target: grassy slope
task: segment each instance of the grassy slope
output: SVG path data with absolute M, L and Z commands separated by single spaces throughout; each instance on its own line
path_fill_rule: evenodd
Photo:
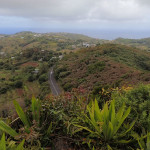
M 93 88 L 93 86 L 98 85 L 121 86 L 123 85 L 134 84 L 132 85 L 142 82 L 146 83 L 150 81 L 149 75 L 150 73 L 150 54 L 148 53 L 135 48 L 116 44 L 104 44 L 98 47 L 83 49 L 77 52 L 66 56 L 55 68 L 56 69 L 55 73 L 63 87 L 67 90 L 69 90 L 73 87 L 84 86 L 82 87 L 89 88 Z
M 55 50 L 58 48 L 60 48 L 62 50 L 70 50 L 72 47 L 72 45 L 77 44 L 75 45 L 81 44 L 84 42 L 89 42 L 87 43 L 93 44 L 102 43 L 106 41 L 104 40 L 100 40 L 88 37 L 80 34 L 62 33 L 48 33 L 42 34 L 30 32 L 22 32 L 12 35 L 5 35 L 4 37 L 0 38 L 0 51 L 9 52 L 7 53 L 19 52 L 28 48 L 37 47 L 42 48 L 46 50 Z M 1 47 L 2 45 L 2 49 Z
M 117 43 L 118 43 L 127 45 L 132 46 L 145 50 L 149 51 L 150 49 L 150 38 L 138 39 L 129 39 L 119 38 L 117 39 L 112 42 Z
M 33 95 L 37 97 L 46 96 L 46 94 L 50 93 L 49 86 L 48 82 L 39 82 L 39 77 L 45 73 L 40 73 L 41 70 L 43 70 L 43 65 L 49 63 L 45 61 L 41 62 L 39 62 L 37 58 L 37 60 L 33 60 L 33 57 L 37 56 L 42 57 L 50 55 L 47 51 L 42 52 L 40 51 L 42 50 L 34 48 L 36 49 L 30 49 L 25 51 L 21 54 L 14 54 L 15 58 L 15 59 L 8 58 L 0 58 L 0 107 L 0 114 L 2 109 L 2 108 L 10 110 L 11 104 L 14 99 L 24 104 L 24 100 L 30 99 Z M 33 72 L 35 68 L 39 68 L 39 74 L 37 75 L 33 73 Z M 17 81 L 21 81 L 23 85 L 18 87 L 16 85 Z M 33 55 L 35 56 L 29 55 L 31 51 Z M 48 71 L 49 68 L 45 70 Z M 51 58 L 54 55 L 52 54 Z

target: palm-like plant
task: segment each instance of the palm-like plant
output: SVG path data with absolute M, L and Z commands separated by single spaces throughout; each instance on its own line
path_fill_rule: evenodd
M 23 149 L 24 141 L 24 139 L 19 145 L 15 145 L 17 144 L 13 141 L 8 141 L 10 142 L 5 141 L 5 134 L 3 134 L 1 139 L 0 142 L 0 149 L 5 150 L 23 150 L 24 148 Z
M 80 128 L 81 129 L 87 130 L 90 134 L 91 135 L 89 136 L 101 138 L 99 139 L 108 143 L 111 142 L 115 142 L 126 143 L 130 141 L 121 140 L 121 138 L 127 134 L 135 124 L 135 121 L 132 122 L 125 131 L 119 132 L 125 120 L 129 114 L 131 109 L 130 106 L 126 111 L 125 109 L 125 105 L 122 106 L 118 111 L 117 113 L 115 110 L 115 100 L 111 101 L 109 108 L 108 106 L 108 102 L 104 104 L 104 106 L 102 110 L 99 108 L 97 100 L 93 101 L 87 106 L 88 115 L 85 114 L 83 118 L 81 118 L 82 120 L 86 125 L 87 126 L 82 126 L 78 124 L 73 124 L 76 126 Z
M 17 101 L 14 101 L 14 105 L 17 113 L 24 126 L 21 125 L 19 129 L 19 133 L 18 133 L 8 125 L 0 119 L 0 130 L 4 131 L 5 132 L 14 138 L 18 140 L 19 139 L 25 139 L 27 143 L 28 142 L 33 143 L 33 141 L 35 142 L 34 145 L 37 141 L 39 144 L 39 141 L 38 140 L 40 135 L 47 134 L 51 133 L 52 128 L 52 124 L 49 119 L 46 123 L 43 122 L 41 123 L 45 118 L 40 114 L 42 111 L 41 107 L 42 108 L 41 104 L 39 100 L 33 97 L 32 100 L 32 102 L 30 110 L 32 112 L 28 113 L 24 112 L 22 108 L 20 106 Z

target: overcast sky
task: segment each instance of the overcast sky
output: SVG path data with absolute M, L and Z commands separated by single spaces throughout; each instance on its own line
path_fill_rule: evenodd
M 84 29 L 88 30 L 104 30 L 102 29 L 111 30 L 117 30 L 115 29 L 124 30 L 149 30 L 150 24 L 150 0 L 0 0 L 0 29 L 7 28 L 34 29 L 54 29 L 58 31 L 64 29 L 76 30 L 80 29 L 80 30 Z

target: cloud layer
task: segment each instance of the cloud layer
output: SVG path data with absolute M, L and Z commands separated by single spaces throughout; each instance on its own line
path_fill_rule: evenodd
M 78 25 L 86 23 L 101 25 L 105 26 L 106 24 L 111 23 L 111 25 L 116 24 L 120 25 L 124 23 L 133 25 L 141 22 L 145 24 L 143 25 L 149 24 L 150 2 L 149 0 L 0 0 L 0 18 L 4 18 L 8 18 L 3 20 L 2 24 L 8 24 L 9 20 L 11 20 L 13 24 L 24 23 L 27 25 L 43 24 L 48 24 L 53 23 L 53 25 L 60 23 L 64 24 L 70 22 L 75 23 L 79 23 Z M 15 18 L 13 22 L 11 18 Z

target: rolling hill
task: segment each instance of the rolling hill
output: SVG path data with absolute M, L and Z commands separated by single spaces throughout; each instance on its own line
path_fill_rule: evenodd
M 122 44 L 132 46 L 139 48 L 143 50 L 150 51 L 150 38 L 136 39 L 129 39 L 119 38 L 113 41 L 113 42 L 118 44 Z
M 87 89 L 93 89 L 93 87 L 98 86 L 106 86 L 113 87 L 133 85 L 140 83 L 149 83 L 150 81 L 150 55 L 148 52 L 142 51 L 139 49 L 127 46 L 116 44 L 103 44 L 101 45 L 96 47 L 86 48 L 82 49 L 75 53 L 73 53 L 66 55 L 60 62 L 59 61 L 55 67 L 55 75 L 58 80 L 62 86 L 65 90 L 70 90 L 77 87 L 81 86 Z
M 74 50 L 81 48 L 84 44 L 95 45 L 99 43 L 103 43 L 106 41 L 93 38 L 79 34 L 63 33 L 41 33 L 25 32 L 21 32 L 11 35 L 0 35 L 0 52 L 11 53 L 17 52 L 21 52 L 23 50 L 36 47 L 41 48 L 45 50 L 55 50 L 59 51 Z

